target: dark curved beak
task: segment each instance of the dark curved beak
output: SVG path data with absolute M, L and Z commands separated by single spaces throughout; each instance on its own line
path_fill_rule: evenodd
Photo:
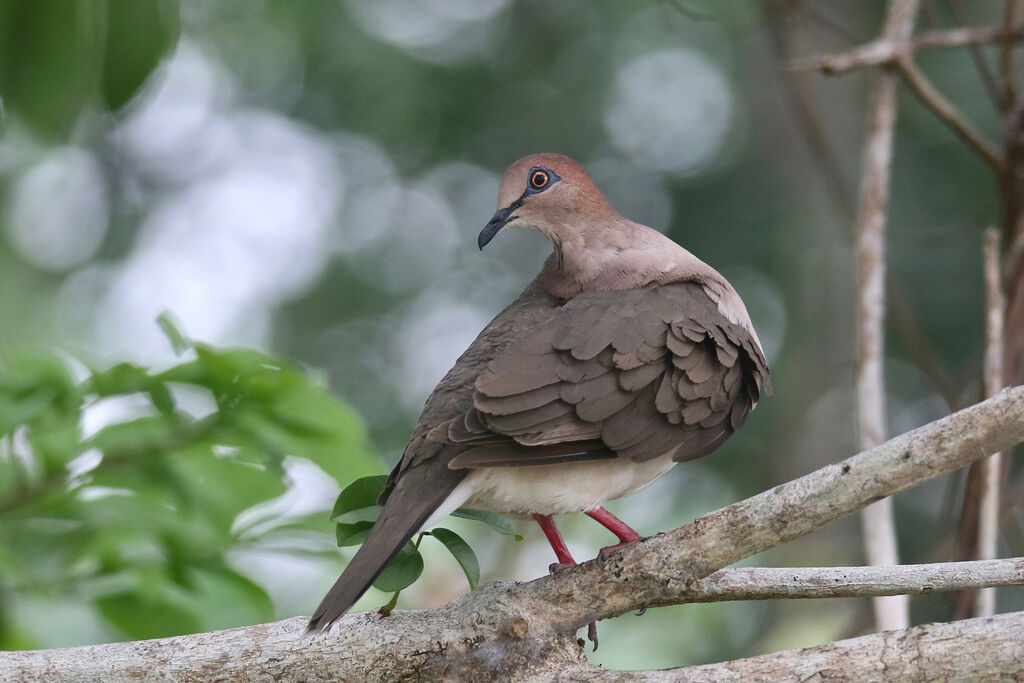
M 511 214 L 522 206 L 522 198 L 515 201 L 507 207 L 498 210 L 481 231 L 478 237 L 478 246 L 482 250 L 504 226 L 518 217 Z

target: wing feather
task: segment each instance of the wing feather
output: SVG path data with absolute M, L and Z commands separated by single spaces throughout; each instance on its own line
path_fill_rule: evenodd
M 492 359 L 476 381 L 472 404 L 463 417 L 430 432 L 431 438 L 441 436 L 470 447 L 453 458 L 449 467 L 499 467 L 547 464 L 618 456 L 641 462 L 671 451 L 676 460 L 692 459 L 711 452 L 741 426 L 763 391 L 770 391 L 769 373 L 760 348 L 751 331 L 727 319 L 700 282 L 682 282 L 621 292 L 590 292 L 569 301 L 548 319 Z

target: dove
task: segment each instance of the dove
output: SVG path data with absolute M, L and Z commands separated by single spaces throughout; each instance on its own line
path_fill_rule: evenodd
M 619 216 L 579 163 L 559 154 L 528 155 L 509 166 L 498 185 L 498 209 L 478 235 L 481 250 L 504 228 L 537 230 L 550 240 L 554 250 L 522 294 L 487 325 L 431 393 L 409 440 L 378 501 L 383 509 L 367 538 L 311 617 L 307 632 L 327 629 L 359 599 L 399 550 L 420 530 L 426 530 L 458 508 L 465 507 L 538 522 L 558 560 L 552 572 L 575 563 L 551 516 L 583 512 L 607 528 L 620 541 L 602 553 L 641 540 L 640 534 L 603 508 L 604 503 L 642 489 L 678 463 L 711 454 L 742 426 L 762 394 L 771 393 L 770 375 L 762 348 L 742 299 L 721 274 L 660 232 Z

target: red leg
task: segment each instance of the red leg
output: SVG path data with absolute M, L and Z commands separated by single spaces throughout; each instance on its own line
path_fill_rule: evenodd
M 593 510 L 585 511 L 586 514 L 604 526 L 614 534 L 620 540 L 619 544 L 605 547 L 600 550 L 599 556 L 603 558 L 615 550 L 629 544 L 634 543 L 642 539 L 639 533 L 634 530 L 622 521 L 602 507 L 598 507 Z
M 584 513 L 604 526 L 619 538 L 622 543 L 629 543 L 641 540 L 640 534 L 634 530 L 603 507 L 599 507 Z
M 536 514 L 532 516 L 540 526 L 556 555 L 558 562 L 551 565 L 548 570 L 553 573 L 577 564 L 568 549 L 551 516 L 547 515 Z M 598 645 L 596 622 L 591 622 L 588 626 L 588 638 L 593 644 L 594 652 Z
M 550 515 L 544 515 L 536 514 L 532 516 L 538 523 L 554 551 L 558 560 L 557 564 L 551 567 L 552 572 L 572 566 L 577 564 L 567 547 L 567 546 Z

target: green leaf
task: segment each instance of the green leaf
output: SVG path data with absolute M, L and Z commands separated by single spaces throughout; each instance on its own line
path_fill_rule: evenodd
M 344 547 L 360 545 L 365 541 L 373 525 L 373 521 L 359 521 L 352 523 L 338 523 L 336 526 L 336 537 L 338 547 Z
M 451 516 L 463 518 L 478 521 L 486 524 L 500 533 L 504 535 L 514 536 L 516 541 L 522 541 L 522 536 L 516 533 L 516 526 L 514 521 L 506 517 L 491 512 L 464 508 L 460 508 L 451 513 Z
M 113 424 L 104 428 L 87 441 L 87 446 L 101 449 L 105 454 L 128 452 L 137 452 L 145 456 L 156 454 L 146 451 L 161 450 L 172 444 L 176 445 L 177 426 L 162 415 L 141 417 L 127 422 Z
M 103 617 L 114 625 L 128 637 L 134 639 L 148 639 L 200 632 L 202 628 L 201 621 L 194 615 L 181 607 L 168 601 L 157 598 L 145 598 L 133 592 L 126 591 L 118 594 L 101 597 L 95 601 L 96 605 Z
M 168 339 L 176 355 L 180 356 L 192 346 L 192 341 L 181 331 L 180 326 L 169 311 L 164 311 L 158 315 L 156 320 L 157 324 Z
M 474 552 L 465 540 L 455 532 L 445 528 L 438 527 L 431 530 L 430 534 L 442 543 L 454 557 L 462 569 L 469 583 L 471 590 L 475 590 L 478 584 L 480 576 L 479 562 Z
M 130 363 L 124 362 L 103 371 L 94 371 L 82 388 L 86 393 L 94 393 L 101 397 L 139 393 L 148 394 L 154 406 L 165 415 L 174 414 L 175 402 L 166 384 L 150 374 L 147 368 Z
M 102 73 L 101 93 L 109 110 L 118 110 L 133 97 L 177 40 L 178 32 L 178 8 L 176 4 L 167 0 L 108 0 L 106 37 Z
M 96 86 L 96 68 L 100 59 L 104 35 L 103 4 L 79 0 L 58 0 L 51 2 L 38 2 L 34 0 L 16 0 L 0 4 L 0 91 L 3 95 L 5 107 L 31 128 L 36 135 L 49 140 L 66 140 L 79 115 L 87 106 Z
M 424 569 L 424 562 L 419 550 L 409 541 L 400 551 L 373 583 L 374 587 L 385 592 L 396 592 L 406 588 L 418 579 Z
M 331 520 L 350 523 L 360 521 L 375 520 L 377 515 L 368 518 L 369 510 L 375 509 L 379 511 L 377 507 L 377 500 L 387 480 L 387 475 L 374 475 L 357 479 L 343 489 L 336 500 L 332 511 Z

